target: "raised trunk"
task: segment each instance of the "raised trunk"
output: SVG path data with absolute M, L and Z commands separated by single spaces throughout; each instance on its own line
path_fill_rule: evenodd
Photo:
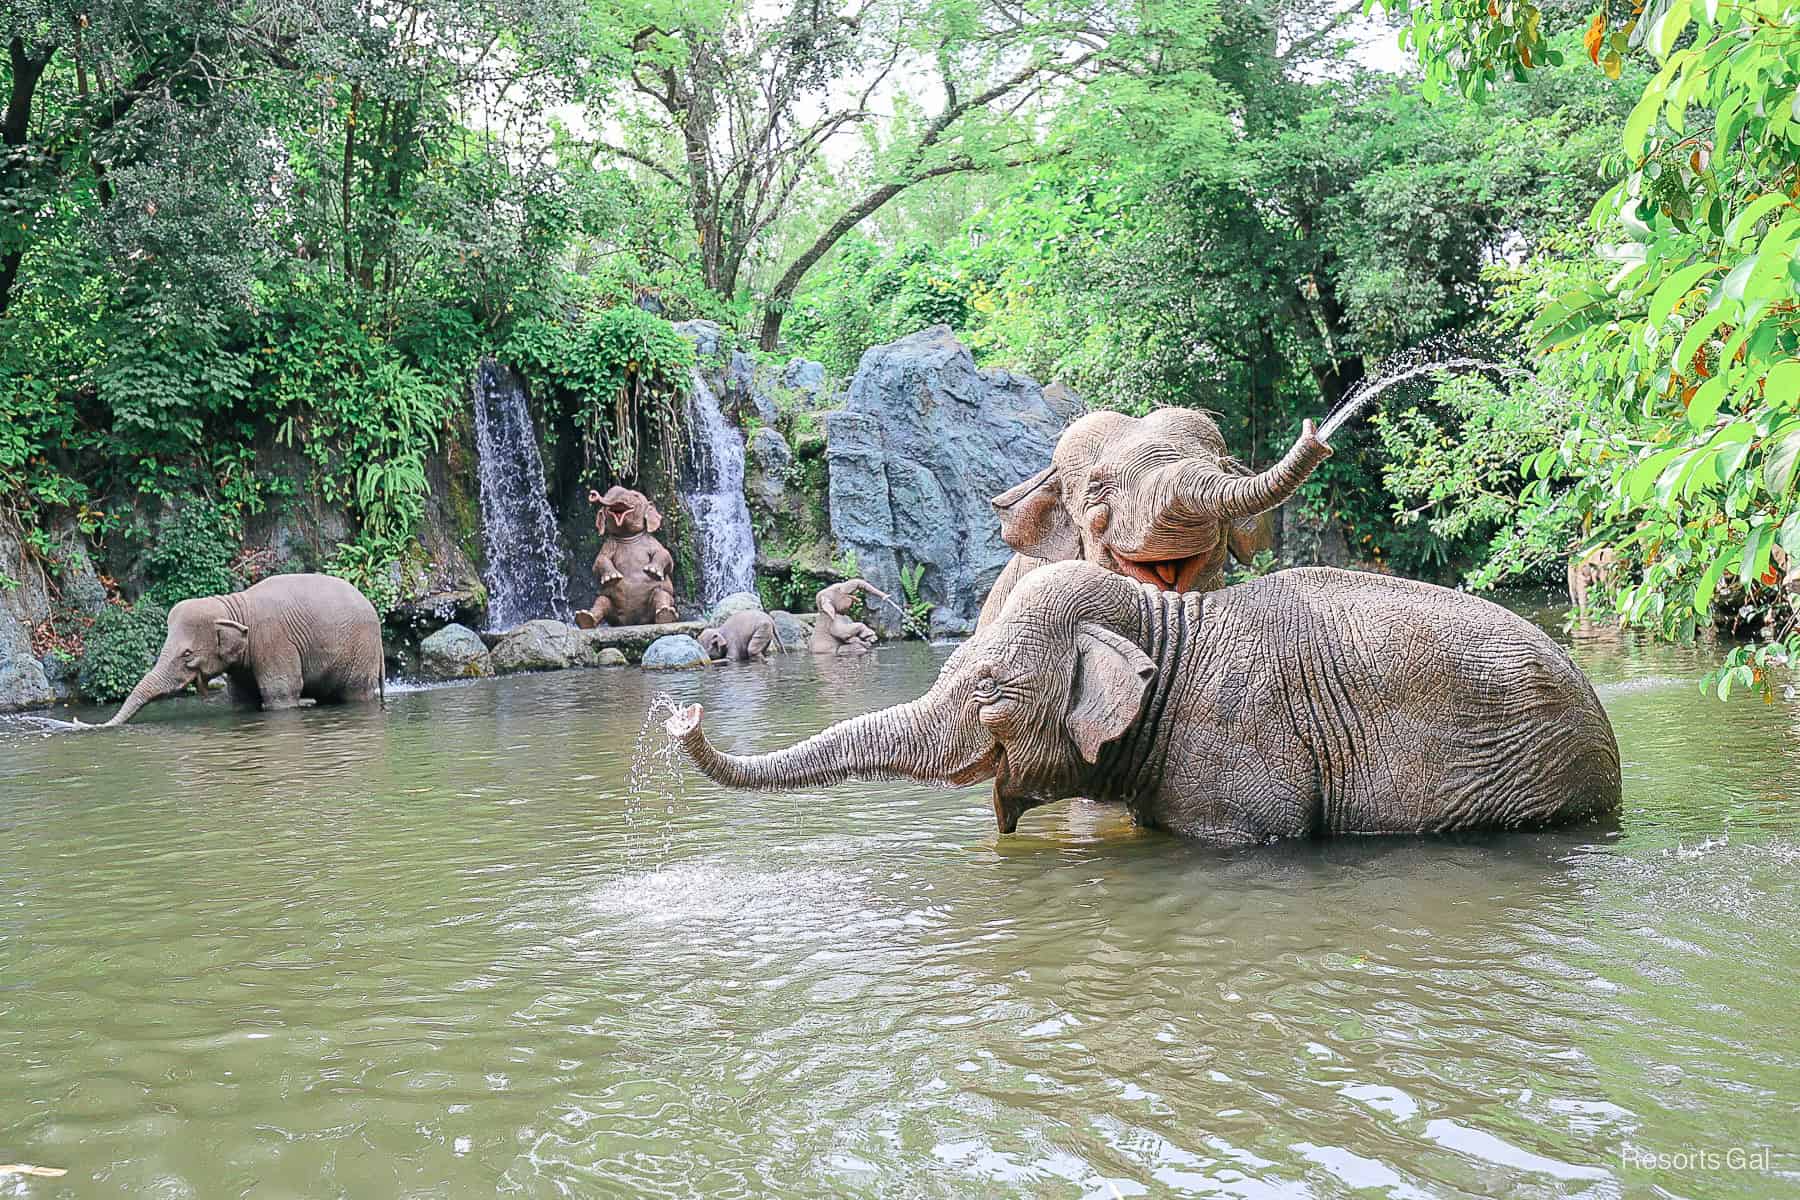
M 1175 489 L 1179 506 L 1217 518 L 1234 519 L 1249 517 L 1274 509 L 1292 497 L 1320 463 L 1330 456 L 1331 449 L 1317 437 L 1310 419 L 1304 425 L 1301 435 L 1280 462 L 1258 475 L 1247 477 L 1229 475 L 1209 466 L 1197 465 L 1184 467 Z
M 125 700 L 116 714 L 104 724 L 109 727 L 121 725 L 128 721 L 147 703 L 178 691 L 189 682 L 188 678 L 169 664 L 158 662 L 140 680 Z
M 907 778 L 927 782 L 944 782 L 952 767 L 945 756 L 949 737 L 923 720 L 928 697 L 841 722 L 796 745 L 763 755 L 734 756 L 717 751 L 705 737 L 694 708 L 671 719 L 669 730 L 700 770 L 717 783 L 734 788 L 781 790 L 834 784 L 852 778 Z

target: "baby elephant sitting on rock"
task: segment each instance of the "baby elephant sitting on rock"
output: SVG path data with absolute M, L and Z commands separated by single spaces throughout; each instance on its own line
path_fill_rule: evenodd
M 712 659 L 739 662 L 764 659 L 777 644 L 775 623 L 767 613 L 759 610 L 748 609 L 731 614 L 719 626 L 704 629 L 697 639 Z

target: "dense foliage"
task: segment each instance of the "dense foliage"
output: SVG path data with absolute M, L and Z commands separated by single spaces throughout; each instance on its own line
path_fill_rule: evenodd
M 1794 497 L 1800 442 L 1800 110 L 1800 4 L 1785 0 L 1730 3 L 1653 0 L 1625 12 L 1602 6 L 1584 34 L 1585 56 L 1606 75 L 1619 78 L 1633 60 L 1648 62 L 1655 74 L 1628 83 L 1634 104 L 1616 145 L 1604 159 L 1613 184 L 1594 207 L 1589 232 L 1565 239 L 1522 271 L 1513 287 L 1568 415 L 1556 441 L 1528 459 L 1519 526 L 1542 523 L 1551 509 L 1568 511 L 1586 534 L 1581 544 L 1613 546 L 1627 568 L 1612 603 L 1620 620 L 1681 638 L 1716 620 L 1762 625 L 1764 641 L 1734 650 L 1717 681 L 1721 695 L 1735 684 L 1765 683 L 1800 650 L 1793 567 L 1800 552 L 1800 508 Z M 1528 5 L 1504 13 L 1415 8 L 1411 33 L 1433 78 L 1477 94 L 1502 73 L 1528 78 L 1541 67 L 1539 13 Z
M 142 602 L 132 607 L 109 605 L 98 614 L 85 634 L 83 655 L 79 671 L 78 683 L 82 696 L 93 702 L 106 703 L 123 699 L 156 660 L 166 633 L 167 611 L 154 603 Z

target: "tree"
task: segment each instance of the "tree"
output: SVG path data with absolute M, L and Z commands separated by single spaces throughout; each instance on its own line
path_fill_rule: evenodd
M 602 142 L 599 152 L 638 164 L 684 192 L 707 286 L 726 300 L 736 298 L 747 258 L 792 209 L 802 189 L 826 173 L 834 147 L 859 133 L 871 148 L 858 184 L 833 196 L 819 229 L 788 250 L 762 303 L 761 344 L 776 346 L 784 313 L 805 276 L 849 231 L 908 189 L 933 178 L 1019 166 L 1056 152 L 1043 127 L 1050 108 L 1072 86 L 1090 84 L 1108 72 L 1141 72 L 1159 65 L 1151 41 L 1167 51 L 1197 30 L 1202 15 L 1191 5 L 1116 6 L 987 0 L 941 0 L 923 7 L 894 0 L 865 0 L 847 11 L 806 0 L 770 8 L 743 0 L 705 6 L 663 0 L 614 11 L 632 50 L 621 99 L 631 109 L 620 138 Z M 905 95 L 928 95 L 915 108 Z
M 1542 358 L 1572 382 L 1574 416 L 1560 444 L 1525 462 L 1527 508 L 1571 500 L 1593 531 L 1589 544 L 1613 546 L 1629 570 L 1615 600 L 1621 621 L 1689 638 L 1730 585 L 1736 590 L 1731 609 L 1763 619 L 1766 643 L 1732 652 L 1717 682 L 1722 695 L 1736 684 L 1767 683 L 1769 670 L 1800 655 L 1800 614 L 1775 562 L 1800 563 L 1800 505 L 1794 497 L 1800 450 L 1800 191 L 1800 117 L 1791 101 L 1800 82 L 1800 6 L 1789 0 L 1693 5 L 1687 0 L 1651 0 L 1639 13 L 1600 8 L 1583 36 L 1586 55 L 1605 76 L 1618 78 L 1638 59 L 1655 71 L 1628 83 L 1633 107 L 1611 161 L 1620 164 L 1616 182 L 1594 207 L 1595 235 L 1567 254 L 1545 258 L 1522 280 Z M 1433 79 L 1477 95 L 1504 74 L 1526 79 L 1557 56 L 1541 30 L 1543 14 L 1528 4 L 1500 9 L 1461 5 L 1413 8 L 1411 37 Z

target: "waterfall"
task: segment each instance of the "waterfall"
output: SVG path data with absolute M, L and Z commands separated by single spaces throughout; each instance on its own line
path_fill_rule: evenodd
M 535 618 L 570 618 L 563 553 L 547 495 L 543 466 L 529 412 L 524 381 L 515 371 L 489 358 L 478 366 L 474 387 L 475 416 L 486 583 L 489 597 L 488 622 L 491 629 L 508 629 Z
M 720 410 L 719 401 L 699 369 L 692 371 L 689 398 L 690 435 L 687 467 L 682 482 L 681 499 L 693 522 L 701 561 L 703 602 L 710 606 L 729 594 L 754 590 L 755 550 L 748 509 L 743 492 L 745 449 L 743 437 Z

